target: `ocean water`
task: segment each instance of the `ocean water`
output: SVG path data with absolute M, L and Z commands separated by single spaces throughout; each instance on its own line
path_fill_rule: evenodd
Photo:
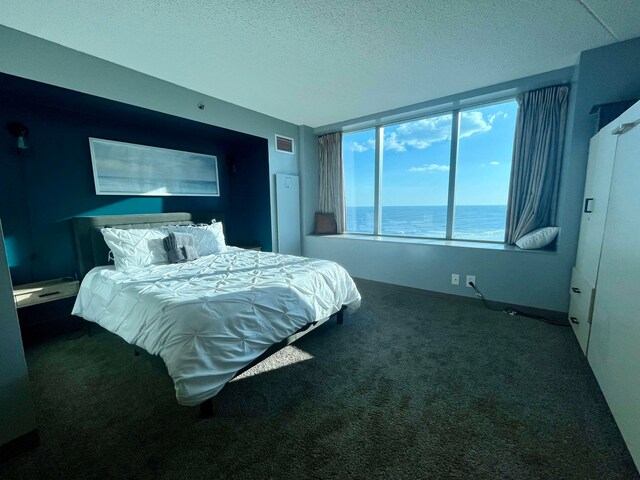
M 106 193 L 117 193 L 122 192 L 140 194 L 156 194 L 160 195 L 170 192 L 175 195 L 218 195 L 218 186 L 216 181 L 179 179 L 166 177 L 167 178 L 135 178 L 99 175 L 98 180 L 101 192 Z
M 382 208 L 382 234 L 445 238 L 447 210 L 447 206 L 390 206 Z M 459 206 L 455 207 L 454 224 L 454 238 L 459 239 L 498 241 L 504 241 L 506 217 L 506 205 Z M 346 207 L 346 224 L 348 232 L 359 233 L 373 233 L 373 207 Z

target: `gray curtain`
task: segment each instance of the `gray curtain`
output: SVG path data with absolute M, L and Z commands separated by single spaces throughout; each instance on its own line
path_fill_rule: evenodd
M 505 238 L 505 243 L 512 244 L 527 233 L 538 228 L 555 225 L 560 173 L 566 121 L 569 88 L 565 86 L 555 86 L 522 94 L 517 97 L 519 107 L 516 124 L 512 167 L 508 202 Z
M 318 141 L 319 143 L 319 165 L 320 169 L 319 176 L 319 210 L 323 213 L 334 213 L 336 220 L 338 233 L 343 233 L 345 229 L 345 212 L 344 189 L 342 148 L 342 132 L 337 132 L 320 136 Z

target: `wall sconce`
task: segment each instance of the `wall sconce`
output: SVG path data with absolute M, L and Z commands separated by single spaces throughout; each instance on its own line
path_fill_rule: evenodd
M 30 147 L 27 139 L 28 135 L 28 128 L 22 124 L 17 122 L 12 122 L 7 125 L 7 128 L 11 134 L 15 137 L 17 142 L 16 146 L 18 154 L 25 154 L 29 151 Z
M 227 156 L 226 159 L 227 167 L 230 174 L 235 174 L 237 171 L 237 164 L 236 160 L 234 156 Z

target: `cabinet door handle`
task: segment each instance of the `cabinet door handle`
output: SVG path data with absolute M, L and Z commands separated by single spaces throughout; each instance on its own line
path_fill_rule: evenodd
M 579 294 L 581 293 L 581 290 L 580 289 L 576 287 L 573 287 L 571 288 L 572 292 Z
M 44 293 L 37 296 L 40 298 L 46 297 L 59 294 L 61 292 L 57 291 L 53 291 L 53 292 Z
M 577 318 L 575 317 L 570 317 L 571 322 L 575 324 L 579 324 L 579 322 Z
M 636 120 L 636 121 L 628 123 L 624 123 L 620 125 L 611 132 L 612 135 L 621 135 L 625 133 L 633 128 L 637 125 L 640 124 L 640 119 Z
M 592 213 L 593 202 L 594 198 L 585 198 L 585 201 L 583 213 Z

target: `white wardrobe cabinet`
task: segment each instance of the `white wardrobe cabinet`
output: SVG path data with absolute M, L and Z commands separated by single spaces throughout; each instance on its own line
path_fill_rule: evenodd
M 22 449 L 22 446 L 35 446 L 37 439 L 36 425 L 27 370 L 19 324 L 14 301 L 12 285 L 5 248 L 1 221 L 0 223 L 0 449 L 1 457 L 8 452 L 14 452 Z
M 584 354 L 587 355 L 592 316 L 593 295 L 596 287 L 601 248 L 607 212 L 615 152 L 617 141 L 617 136 L 611 135 L 611 129 L 608 125 L 592 138 L 590 144 L 587 173 L 583 203 L 579 242 L 575 266 L 573 270 L 570 289 L 570 298 L 569 319 Z
M 584 215 L 581 225 L 580 242 L 574 273 L 576 282 L 585 281 L 594 287 L 590 331 L 586 334 L 580 330 L 581 324 L 577 324 L 576 334 L 587 353 L 588 360 L 636 465 L 640 467 L 640 284 L 638 280 L 640 266 L 640 101 L 602 130 L 592 139 L 585 199 L 593 198 L 593 213 Z M 571 312 L 579 312 L 580 294 L 571 293 Z M 600 201 L 600 182 L 609 186 L 606 200 Z M 602 219 L 597 208 L 607 205 Z
M 584 354 L 587 355 L 587 350 L 591 325 L 593 300 L 595 290 L 594 287 L 595 282 L 590 282 L 576 266 L 572 270 L 570 294 L 569 320 Z

